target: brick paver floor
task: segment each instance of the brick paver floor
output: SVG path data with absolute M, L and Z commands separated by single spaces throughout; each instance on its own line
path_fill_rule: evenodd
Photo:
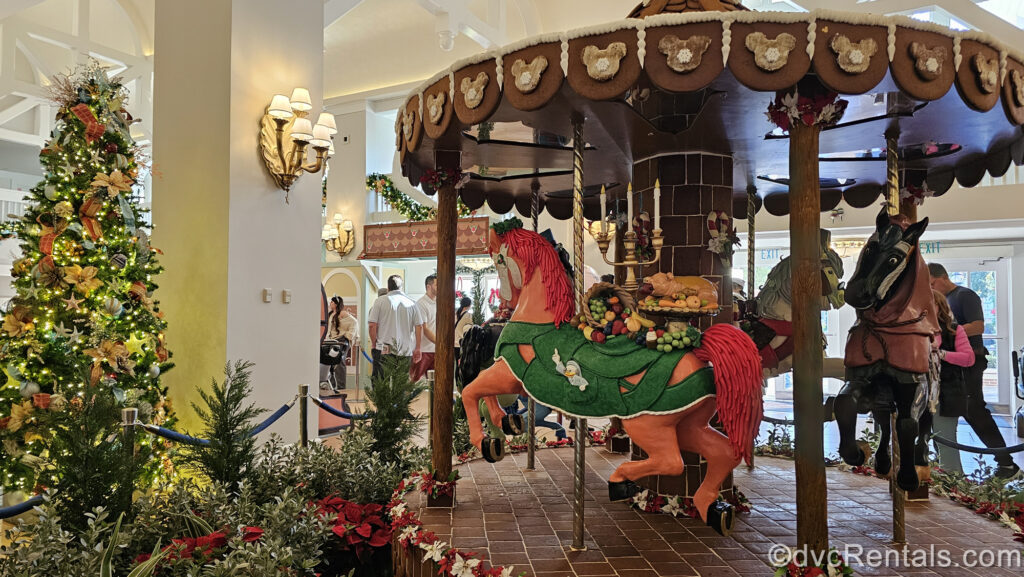
M 698 520 L 645 513 L 608 501 L 606 478 L 626 456 L 612 454 L 601 448 L 587 449 L 586 510 L 586 552 L 569 551 L 572 535 L 572 448 L 538 450 L 536 471 L 525 471 L 525 454 L 513 455 L 494 465 L 478 460 L 459 467 L 458 506 L 454 509 L 421 509 L 420 514 L 425 526 L 456 547 L 479 552 L 494 565 L 515 565 L 515 571 L 538 577 L 617 576 L 626 577 L 681 576 L 722 577 L 772 575 L 767 552 L 776 543 L 795 547 L 796 533 L 794 464 L 787 460 L 758 458 L 752 472 L 741 466 L 735 473 L 735 483 L 753 503 L 753 512 L 738 515 L 733 536 L 724 539 Z M 928 503 L 908 503 L 906 516 L 910 566 L 900 565 L 891 557 L 900 554 L 891 544 L 891 504 L 885 481 L 832 469 L 828 471 L 828 517 L 833 547 L 863 548 L 862 561 L 869 561 L 868 555 L 890 555 L 890 564 L 879 567 L 853 565 L 857 575 L 924 577 L 1024 576 L 1020 558 L 1021 545 L 1013 542 L 1011 530 L 935 495 Z M 938 566 L 947 554 L 951 563 L 960 563 L 968 550 L 967 564 L 985 563 L 991 567 Z M 422 496 L 417 493 L 409 496 L 411 506 L 422 507 Z M 936 564 L 914 557 L 932 552 Z

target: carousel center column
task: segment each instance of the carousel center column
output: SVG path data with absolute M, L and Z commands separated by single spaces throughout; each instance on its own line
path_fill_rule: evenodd
M 316 121 L 323 90 L 323 3 L 309 0 L 285 3 L 275 0 L 179 0 L 156 3 L 153 162 L 160 174 L 153 182 L 154 244 L 164 251 L 159 297 L 168 322 L 167 339 L 177 365 L 165 378 L 184 429 L 196 429 L 197 423 L 189 404 L 198 400 L 195 385 L 222 378 L 225 361 L 243 359 L 256 361 L 252 377 L 254 395 L 249 400 L 259 407 L 277 407 L 291 398 L 300 383 L 317 383 L 320 253 L 315 236 L 320 228 L 320 174 L 305 174 L 291 186 L 289 201 L 265 168 L 259 153 L 260 122 L 275 94 L 290 95 L 295 88 L 308 89 L 311 120 Z M 290 441 L 298 439 L 298 411 L 291 411 L 264 434 L 277 433 Z
M 677 276 L 701 276 L 710 280 L 718 287 L 720 311 L 718 315 L 699 319 L 700 328 L 704 329 L 712 324 L 732 322 L 731 270 L 719 256 L 708 249 L 711 238 L 708 214 L 732 215 L 733 160 L 730 155 L 701 152 L 695 152 L 645 160 L 634 164 L 633 185 L 639 196 L 640 205 L 636 210 L 653 214 L 655 183 L 660 181 L 661 196 L 660 223 L 653 223 L 655 229 L 661 227 L 664 243 L 659 263 L 645 268 L 643 276 L 669 271 Z M 638 483 L 641 487 L 667 495 L 693 496 L 703 479 L 707 465 L 698 454 L 683 451 L 684 473 L 679 476 L 660 476 L 641 479 Z M 722 494 L 728 498 L 734 490 L 731 474 L 722 484 Z M 633 443 L 633 460 L 646 458 L 643 448 Z

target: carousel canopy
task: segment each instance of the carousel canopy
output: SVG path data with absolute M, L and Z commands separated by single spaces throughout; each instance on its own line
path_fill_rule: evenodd
M 985 174 L 1002 175 L 1011 163 L 1024 164 L 1024 55 L 979 32 L 961 32 L 907 18 L 833 12 L 785 13 L 748 11 L 733 0 L 648 0 L 634 9 L 631 18 L 594 27 L 535 37 L 455 63 L 412 92 L 398 115 L 396 129 L 403 173 L 414 184 L 438 164 L 439 152 L 461 152 L 462 169 L 472 175 L 460 194 L 471 209 L 487 204 L 499 214 L 515 209 L 529 216 L 533 190 L 539 191 L 541 207 L 562 220 L 571 217 L 572 159 L 571 118 L 584 117 L 585 217 L 597 220 L 600 210 L 596 192 L 605 185 L 613 196 L 623 194 L 636 162 L 671 155 L 701 153 L 731 156 L 737 218 L 746 214 L 746 190 L 753 185 L 758 191 L 757 206 L 779 215 L 788 213 L 788 135 L 769 122 L 765 112 L 778 93 L 788 91 L 809 75 L 850 102 L 840 123 L 822 131 L 820 139 L 822 210 L 830 210 L 842 200 L 855 207 L 869 206 L 881 195 L 885 178 L 885 130 L 898 126 L 903 186 L 920 195 L 941 195 L 956 181 L 967 188 L 978 184 Z

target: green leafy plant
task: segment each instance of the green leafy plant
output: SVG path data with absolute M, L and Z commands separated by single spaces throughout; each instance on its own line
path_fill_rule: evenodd
M 413 381 L 409 373 L 409 361 L 401 357 L 383 356 L 380 369 L 371 379 L 372 387 L 366 390 L 366 397 L 373 406 L 371 419 L 364 426 L 368 428 L 374 440 L 373 451 L 380 454 L 386 462 L 402 463 L 403 452 L 408 452 L 410 446 L 422 426 L 422 418 L 412 412 L 412 405 L 416 398 L 426 390 L 426 386 Z M 412 470 L 403 466 L 405 472 Z
M 225 365 L 223 384 L 218 384 L 214 378 L 209 392 L 199 389 L 202 405 L 192 403 L 193 410 L 204 423 L 200 436 L 211 441 L 206 445 L 183 445 L 178 459 L 185 467 L 201 474 L 210 480 L 225 484 L 231 491 L 236 490 L 247 470 L 251 467 L 256 455 L 256 440 L 250 435 L 254 427 L 253 421 L 266 411 L 247 402 L 252 395 L 251 374 L 253 363 L 245 361 L 236 361 Z
M 63 411 L 47 411 L 47 426 L 51 433 L 49 444 L 52 450 L 48 466 L 55 481 L 52 487 L 55 491 L 54 506 L 67 527 L 79 531 L 84 530 L 91 520 L 86 513 L 102 507 L 116 516 L 130 511 L 133 493 L 139 482 L 141 462 L 148 458 L 147 453 L 136 453 L 134 439 L 126 441 L 120 425 L 121 413 L 120 405 L 113 394 L 100 391 L 90 396 L 73 398 Z

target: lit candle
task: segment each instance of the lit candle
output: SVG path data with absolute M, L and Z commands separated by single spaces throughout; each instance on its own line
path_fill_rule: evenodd
M 632 230 L 633 199 L 632 183 L 629 183 L 627 190 L 627 218 L 626 229 L 627 231 Z
M 660 208 L 661 198 L 660 179 L 658 179 L 655 184 L 654 195 L 654 210 L 653 225 L 654 229 L 660 229 Z
M 602 234 L 607 234 L 607 224 L 606 217 L 607 213 L 606 206 L 606 190 L 603 185 L 600 193 L 601 227 L 600 229 Z

